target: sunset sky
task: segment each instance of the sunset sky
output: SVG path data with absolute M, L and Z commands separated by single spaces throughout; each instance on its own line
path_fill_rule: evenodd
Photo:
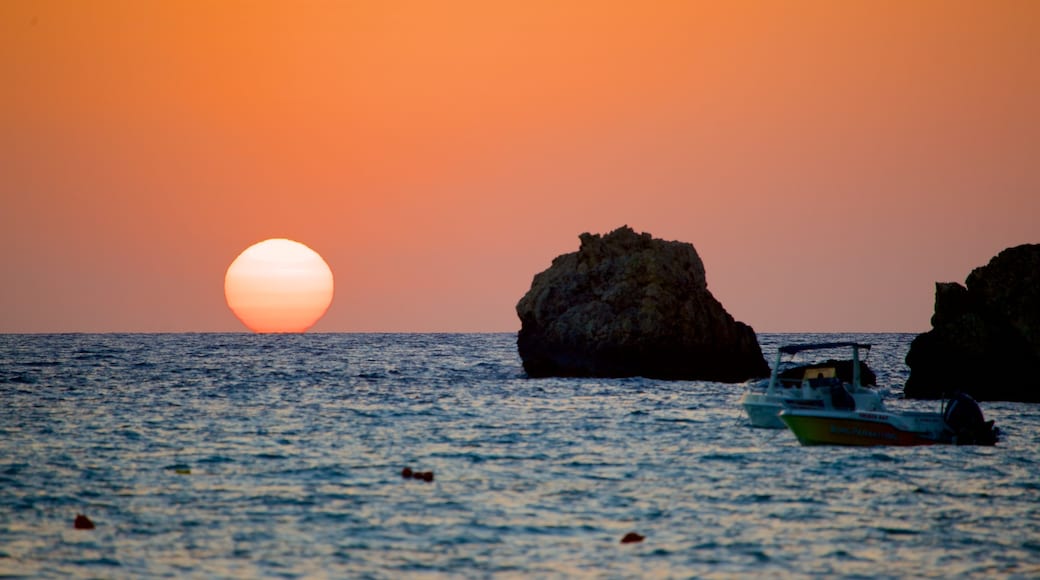
M 0 332 L 245 331 L 224 302 L 224 275 L 230 263 L 249 245 L 273 236 L 294 239 L 321 253 L 335 274 L 335 300 L 313 331 L 516 331 L 515 304 L 556 255 L 577 250 L 580 232 L 604 233 L 625 224 L 656 237 L 693 243 L 705 264 L 709 288 L 731 314 L 760 331 L 926 331 L 937 281 L 960 281 L 1006 246 L 1040 242 L 1040 1 L 667 2 L 548 1 L 138 2 L 4 0 L 0 10 Z

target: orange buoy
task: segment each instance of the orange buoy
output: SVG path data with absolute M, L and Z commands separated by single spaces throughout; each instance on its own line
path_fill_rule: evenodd
M 95 527 L 94 523 L 86 516 L 81 514 L 77 514 L 74 521 L 74 529 L 94 529 Z

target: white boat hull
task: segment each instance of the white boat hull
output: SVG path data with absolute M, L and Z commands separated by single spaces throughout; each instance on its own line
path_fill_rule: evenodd
M 765 393 L 745 393 L 740 401 L 747 414 L 753 427 L 761 428 L 784 429 L 786 426 L 780 418 L 780 413 L 786 408 L 826 408 L 828 401 L 821 396 L 805 396 L 800 394 L 801 390 L 790 389 L 787 397 L 772 395 Z M 875 393 L 864 389 L 853 395 L 857 409 L 876 411 L 882 411 L 883 407 L 880 397 Z
M 767 397 L 756 395 L 747 395 L 743 403 L 743 406 L 748 416 L 753 427 L 776 429 L 784 429 L 785 425 L 779 416 L 783 406 L 781 402 L 767 400 Z

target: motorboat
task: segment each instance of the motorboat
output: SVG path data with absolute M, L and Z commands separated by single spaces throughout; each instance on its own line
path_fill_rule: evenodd
M 868 353 L 872 345 L 852 342 L 818 343 L 783 345 L 779 346 L 769 379 L 749 383 L 740 401 L 754 427 L 782 429 L 786 426 L 780 417 L 781 411 L 788 408 L 824 411 L 834 409 L 836 404 L 841 408 L 854 408 L 864 411 L 884 411 L 881 395 L 866 386 L 877 383 L 874 374 L 861 360 L 861 353 Z M 818 356 L 812 360 L 800 360 L 798 354 L 851 350 L 851 359 L 828 359 Z
M 824 409 L 786 408 L 778 415 L 802 445 L 841 445 L 854 446 L 897 445 L 902 446 L 944 444 L 977 445 L 994 445 L 999 438 L 999 431 L 992 420 L 986 422 L 978 404 L 966 393 L 958 393 L 944 404 L 941 412 L 906 412 L 830 408 Z

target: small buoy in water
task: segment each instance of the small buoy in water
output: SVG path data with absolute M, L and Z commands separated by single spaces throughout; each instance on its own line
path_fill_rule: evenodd
M 410 467 L 406 467 L 402 470 L 401 474 L 404 479 L 409 479 L 413 477 L 413 472 L 411 468 Z
M 432 471 L 428 471 L 426 472 L 422 472 L 421 474 L 417 475 L 426 482 L 432 482 L 434 479 L 434 475 Z
M 630 532 L 621 539 L 620 543 L 624 544 L 631 543 L 637 543 L 643 541 L 645 537 L 637 533 L 633 532 Z
M 74 521 L 74 529 L 94 529 L 95 527 L 94 523 L 86 516 L 81 514 L 77 514 Z

